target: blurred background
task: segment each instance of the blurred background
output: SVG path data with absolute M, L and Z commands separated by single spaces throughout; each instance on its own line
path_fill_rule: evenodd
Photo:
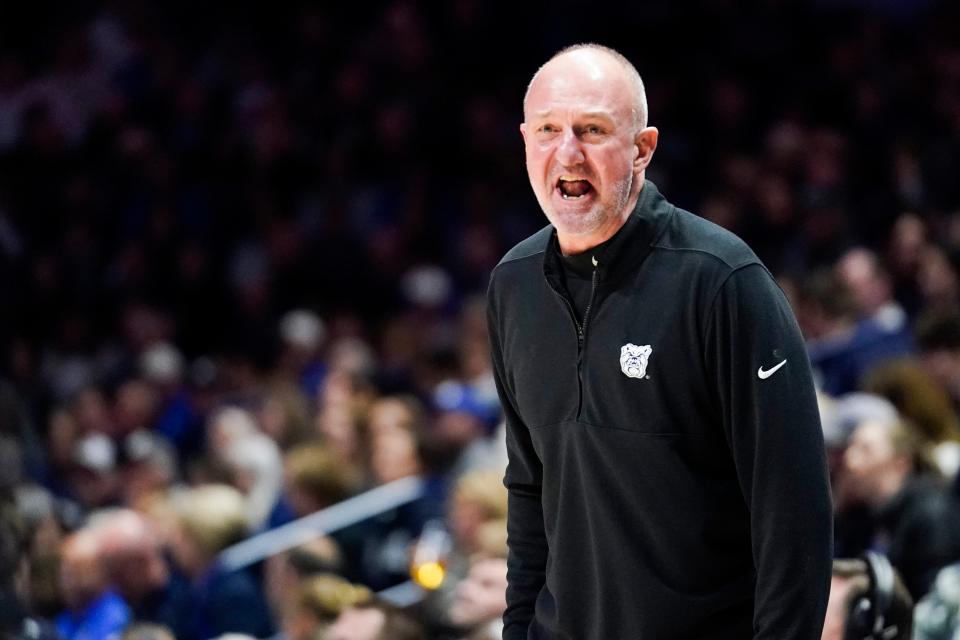
M 523 91 L 537 67 L 566 44 L 591 40 L 618 48 L 643 75 L 660 144 L 647 175 L 670 200 L 740 234 L 768 265 L 792 300 L 816 371 L 837 509 L 837 557 L 854 557 L 869 548 L 887 552 L 916 603 L 917 638 L 949 638 L 960 623 L 960 488 L 960 131 L 960 4 L 934 0 L 786 0 L 620 3 L 561 1 L 548 5 L 476 0 L 258 4 L 131 1 L 8 4 L 0 14 L 0 629 L 33 637 L 203 640 L 228 634 L 329 640 L 498 638 L 505 589 L 505 464 L 499 408 L 489 369 L 483 296 L 490 271 L 510 247 L 545 224 L 527 181 L 519 132 Z M 356 496 L 333 521 L 308 517 Z

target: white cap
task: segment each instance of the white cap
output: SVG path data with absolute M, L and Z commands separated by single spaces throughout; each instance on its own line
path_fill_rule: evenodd
M 177 382 L 181 379 L 184 369 L 184 358 L 178 349 L 169 343 L 165 342 L 156 342 L 141 355 L 140 364 L 142 373 L 148 381 L 159 383 L 172 383 Z
M 280 321 L 280 333 L 284 342 L 297 347 L 310 350 L 315 349 L 321 344 L 325 337 L 325 327 L 318 315 L 309 310 L 297 309 L 286 313 Z

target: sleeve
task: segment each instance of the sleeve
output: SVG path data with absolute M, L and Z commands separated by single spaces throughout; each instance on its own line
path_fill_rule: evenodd
M 541 498 L 542 478 L 542 464 L 535 451 L 527 428 L 520 418 L 506 378 L 497 317 L 493 300 L 493 283 L 488 306 L 488 321 L 494 377 L 505 417 L 508 463 L 504 483 L 508 491 L 508 511 L 507 522 L 508 536 L 507 607 L 503 616 L 503 640 L 527 640 L 530 623 L 533 619 L 536 599 L 544 584 L 548 550 L 544 528 Z
M 714 300 L 707 324 L 705 347 L 722 414 L 722 423 L 750 517 L 752 553 L 756 574 L 754 623 L 754 640 L 815 640 L 820 638 L 830 586 L 832 555 L 832 508 L 822 432 L 812 377 L 803 339 L 786 298 L 768 271 L 756 262 L 733 271 L 720 288 Z

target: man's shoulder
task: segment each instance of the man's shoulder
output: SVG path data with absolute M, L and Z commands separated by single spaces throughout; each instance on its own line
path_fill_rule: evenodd
M 666 228 L 654 244 L 654 248 L 670 251 L 693 252 L 712 257 L 711 261 L 731 271 L 750 264 L 760 264 L 760 260 L 745 242 L 735 234 L 714 223 L 683 209 L 677 208 Z
M 501 266 L 519 261 L 539 255 L 544 253 L 551 237 L 553 232 L 552 224 L 546 226 L 517 244 L 506 253 L 500 261 L 495 269 L 499 269 Z

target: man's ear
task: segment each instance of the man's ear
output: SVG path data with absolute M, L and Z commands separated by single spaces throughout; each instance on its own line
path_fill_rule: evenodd
M 645 127 L 636 134 L 635 141 L 635 157 L 633 161 L 633 167 L 636 174 L 645 169 L 651 161 L 657 145 L 659 133 L 657 127 Z
M 523 139 L 525 144 L 526 144 L 526 138 L 527 134 L 526 129 L 526 123 L 524 122 L 520 124 L 519 128 Z

